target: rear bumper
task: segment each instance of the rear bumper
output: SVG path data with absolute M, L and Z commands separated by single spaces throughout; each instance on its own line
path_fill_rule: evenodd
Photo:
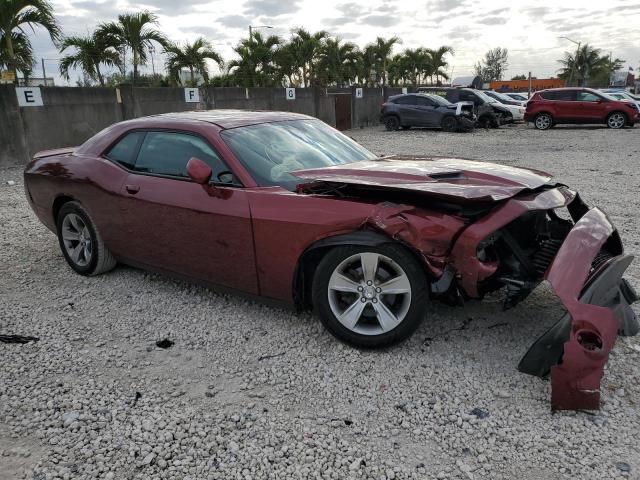
M 563 242 L 545 277 L 566 308 L 567 313 L 535 342 L 522 359 L 518 367 L 520 371 L 539 376 L 551 374 L 552 392 L 552 406 L 553 410 L 576 409 L 598 409 L 600 401 L 600 384 L 607 359 L 619 332 L 624 335 L 635 335 L 640 329 L 637 319 L 630 305 L 638 299 L 632 288 L 622 276 L 634 257 L 622 254 L 622 245 L 615 229 L 604 213 L 596 207 L 585 213 L 576 223 Z M 594 261 L 605 245 L 607 249 L 615 254 L 602 264 L 594 266 Z

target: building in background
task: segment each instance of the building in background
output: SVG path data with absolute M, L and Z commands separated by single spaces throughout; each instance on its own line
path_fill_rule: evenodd
M 506 80 L 494 81 L 490 83 L 489 88 L 499 92 L 524 92 L 529 90 L 529 79 L 523 80 Z M 553 88 L 560 88 L 565 86 L 564 80 L 557 78 L 551 78 L 543 79 L 531 78 L 531 90 L 534 91 Z
M 25 80 L 24 78 L 18 78 L 18 82 L 19 86 L 31 87 L 50 86 L 55 86 L 54 78 L 52 77 L 41 78 L 35 77 L 29 77 Z

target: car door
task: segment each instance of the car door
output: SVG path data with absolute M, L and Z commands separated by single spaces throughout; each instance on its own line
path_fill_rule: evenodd
M 126 256 L 129 261 L 184 275 L 222 286 L 254 294 L 258 291 L 250 211 L 247 196 L 215 149 L 201 136 L 181 131 L 144 131 L 134 163 L 128 166 L 129 173 L 122 187 L 119 211 L 123 233 L 129 241 Z M 212 182 L 204 185 L 191 181 L 186 170 L 187 163 L 192 156 L 201 159 L 213 169 Z M 219 179 L 228 181 L 223 184 Z
M 586 122 L 593 123 L 598 123 L 603 122 L 607 114 L 607 107 L 605 99 L 596 94 L 585 90 L 581 90 L 576 92 L 576 105 L 579 110 L 578 112 Z
M 580 107 L 576 101 L 576 90 L 550 90 L 552 91 L 542 93 L 542 98 L 544 98 L 553 116 L 553 118 L 562 122 L 572 122 L 579 121 L 580 115 Z
M 419 120 L 418 116 L 417 107 L 414 95 L 406 95 L 396 99 L 394 102 L 397 106 L 397 110 L 400 117 L 400 121 L 401 125 L 410 126 L 417 126 Z
M 442 116 L 441 112 L 437 108 L 437 104 L 427 97 L 422 97 L 416 96 L 416 103 L 417 115 L 419 119 L 419 126 L 431 127 L 440 126 L 440 122 Z

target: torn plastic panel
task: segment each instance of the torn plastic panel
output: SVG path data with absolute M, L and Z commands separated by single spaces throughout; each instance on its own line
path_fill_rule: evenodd
M 540 376 L 551 374 L 552 392 L 552 406 L 553 410 L 598 409 L 600 401 L 600 383 L 609 353 L 615 342 L 619 331 L 627 335 L 635 335 L 640 329 L 640 325 L 630 305 L 637 300 L 637 295 L 622 276 L 634 257 L 622 254 L 622 246 L 614 228 L 603 212 L 595 208 L 582 215 L 568 235 L 545 276 L 567 310 L 567 314 L 536 341 L 521 361 L 518 368 L 522 372 Z M 618 254 L 610 256 L 603 262 L 596 261 L 604 246 Z M 579 209 L 571 212 L 579 215 Z

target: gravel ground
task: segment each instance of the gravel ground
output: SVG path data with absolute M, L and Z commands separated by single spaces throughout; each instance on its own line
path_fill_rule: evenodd
M 532 341 L 561 315 L 561 305 L 544 284 L 514 310 L 502 313 L 499 302 L 471 303 L 460 309 L 433 304 L 421 329 L 406 343 L 385 351 L 361 352 L 335 341 L 310 314 L 297 315 L 123 266 L 95 279 L 78 276 L 66 266 L 54 236 L 38 223 L 25 201 L 19 167 L 0 170 L 0 332 L 39 336 L 41 341 L 24 345 L 0 344 L 0 479 L 26 478 L 179 479 L 347 478 L 402 479 L 584 479 L 640 478 L 638 435 L 640 431 L 640 339 L 620 338 L 611 354 L 603 382 L 603 409 L 593 413 L 550 413 L 550 382 L 520 374 L 515 366 Z M 619 228 L 629 252 L 639 254 L 638 199 L 640 143 L 638 130 L 611 131 L 603 128 L 558 128 L 544 133 L 522 126 L 462 135 L 427 131 L 385 132 L 380 128 L 352 131 L 352 136 L 377 153 L 403 153 L 452 155 L 534 167 L 555 173 L 558 180 L 578 188 L 589 203 L 603 207 Z M 634 262 L 627 275 L 640 287 L 640 262 Z M 176 343 L 169 349 L 156 348 L 155 342 L 167 337 Z

